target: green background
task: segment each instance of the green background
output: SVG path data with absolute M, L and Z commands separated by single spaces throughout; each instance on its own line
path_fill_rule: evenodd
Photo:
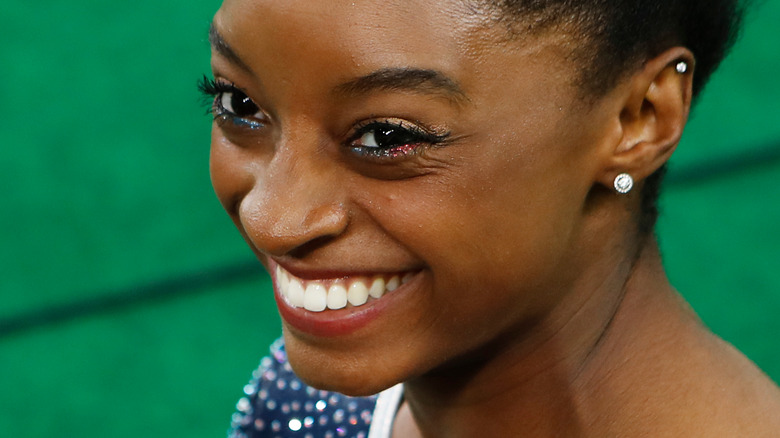
M 194 89 L 196 79 L 208 70 L 207 29 L 218 0 L 137 0 L 132 2 L 76 1 L 14 2 L 3 0 L 0 4 L 0 139 L 0 185 L 3 194 L 0 217 L 0 436 L 156 437 L 169 436 L 210 437 L 224 435 L 242 387 L 279 329 L 268 281 L 213 196 L 209 183 L 207 158 L 210 125 Z M 749 16 L 744 36 L 702 98 L 672 166 L 665 193 L 659 232 L 670 277 L 711 328 L 744 351 L 776 380 L 780 379 L 780 353 L 777 348 L 780 302 L 780 231 L 780 89 L 775 82 L 780 72 L 780 41 L 775 26 L 780 20 L 780 2 L 771 1 Z

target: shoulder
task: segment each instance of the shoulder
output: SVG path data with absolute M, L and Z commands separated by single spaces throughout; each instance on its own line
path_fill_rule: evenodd
M 308 438 L 367 437 L 377 397 L 350 397 L 337 393 L 319 390 L 306 385 L 296 377 L 287 359 L 283 342 L 280 338 L 270 347 L 270 356 L 263 358 L 258 368 L 253 372 L 251 381 L 244 387 L 244 395 L 236 405 L 237 412 L 233 415 L 230 429 L 228 434 L 229 438 L 292 437 Z

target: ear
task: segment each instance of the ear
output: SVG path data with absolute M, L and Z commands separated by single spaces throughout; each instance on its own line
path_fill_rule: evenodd
M 642 181 L 666 163 L 678 144 L 688 118 L 692 96 L 692 83 L 694 67 L 694 56 L 687 48 L 675 47 L 664 52 L 646 63 L 643 68 L 628 79 L 625 88 L 621 87 L 625 92 L 621 93 L 622 105 L 619 115 L 619 123 L 622 134 L 617 144 L 613 143 L 607 157 L 608 161 L 599 179 L 600 183 L 611 189 L 616 176 L 622 173 L 627 173 L 637 181 Z M 687 64 L 687 69 L 682 73 L 678 71 L 677 66 L 681 61 Z

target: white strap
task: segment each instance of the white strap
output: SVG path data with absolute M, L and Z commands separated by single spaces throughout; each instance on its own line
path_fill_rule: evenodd
M 399 384 L 381 392 L 378 396 L 373 415 L 371 425 L 369 429 L 368 438 L 391 438 L 393 424 L 401 402 L 403 394 L 403 385 Z

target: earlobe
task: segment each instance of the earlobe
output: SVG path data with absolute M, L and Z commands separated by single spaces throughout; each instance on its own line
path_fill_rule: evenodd
M 687 48 L 675 47 L 664 52 L 646 63 L 642 69 L 629 78 L 620 114 L 619 121 L 623 135 L 612 151 L 601 179 L 603 185 L 612 188 L 617 176 L 624 173 L 629 174 L 635 181 L 640 181 L 649 176 L 666 163 L 678 144 L 688 117 L 692 95 L 693 55 Z

